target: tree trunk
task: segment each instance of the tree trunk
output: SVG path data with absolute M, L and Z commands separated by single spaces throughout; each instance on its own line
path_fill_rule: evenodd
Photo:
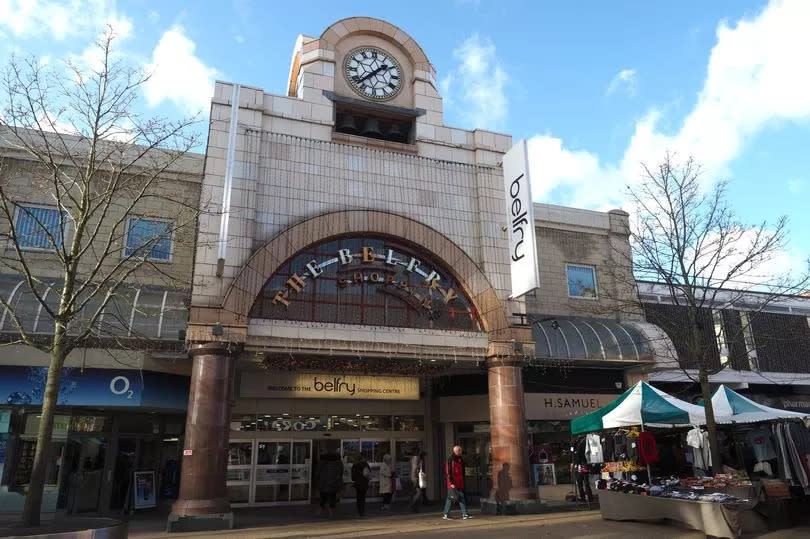
M 40 522 L 40 517 L 46 473 L 50 455 L 55 408 L 58 401 L 59 388 L 62 368 L 65 360 L 65 348 L 61 344 L 54 347 L 50 355 L 50 362 L 45 389 L 42 401 L 41 417 L 38 430 L 36 447 L 28 491 L 26 495 L 22 516 L 24 526 L 38 526 Z M 57 323 L 54 340 L 60 339 L 64 333 L 64 328 L 60 329 Z
M 718 442 L 716 426 L 710 391 L 708 374 L 705 368 L 701 367 L 699 373 L 699 378 L 704 405 L 706 418 L 706 424 L 710 446 L 713 474 L 719 473 L 722 469 L 722 465 L 720 448 Z

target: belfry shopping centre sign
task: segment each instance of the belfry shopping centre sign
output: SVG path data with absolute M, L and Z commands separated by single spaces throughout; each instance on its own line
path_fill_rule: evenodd
M 297 270 L 293 268 L 294 273 L 289 277 L 282 290 L 277 290 L 272 297 L 272 304 L 288 307 L 296 295 L 305 291 L 310 283 L 331 271 L 337 275 L 337 286 L 339 290 L 361 285 L 377 285 L 381 291 L 402 300 L 418 311 L 431 318 L 437 318 L 440 314 L 436 303 L 448 305 L 459 297 L 457 293 L 451 286 L 443 286 L 441 275 L 418 258 L 400 253 L 392 248 L 387 248 L 379 252 L 372 247 L 364 246 L 356 253 L 347 248 L 338 249 L 334 256 L 320 261 L 313 259 Z M 407 278 L 408 274 L 417 276 L 424 286 L 412 286 Z
M 240 396 L 244 398 L 290 398 L 392 400 L 419 400 L 419 382 L 417 377 L 368 376 L 360 376 L 320 373 L 276 372 L 269 376 L 262 376 L 255 373 L 246 372 L 242 375 L 240 387 Z

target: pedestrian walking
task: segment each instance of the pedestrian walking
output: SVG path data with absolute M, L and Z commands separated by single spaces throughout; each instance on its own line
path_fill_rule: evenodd
M 333 449 L 328 451 L 320 459 L 318 478 L 318 483 L 320 498 L 320 513 L 322 516 L 327 509 L 329 517 L 332 517 L 337 504 L 337 500 L 338 492 L 343 488 L 343 476 L 344 468 L 343 463 L 339 455 Z
M 462 515 L 463 520 L 471 518 L 467 509 L 464 491 L 465 467 L 461 446 L 454 446 L 451 454 L 445 464 L 445 470 L 446 482 L 448 491 L 443 514 L 443 520 L 450 520 L 450 511 L 454 502 L 458 502 Z
M 383 511 L 390 510 L 394 487 L 395 476 L 392 465 L 391 454 L 384 454 L 380 469 L 379 491 L 383 498 L 381 509 Z
M 426 504 L 427 475 L 425 469 L 425 452 L 421 451 L 412 457 L 411 464 L 410 479 L 414 487 L 414 494 L 411 500 L 410 505 L 412 512 L 418 512 L 418 503 Z
M 356 493 L 356 504 L 358 515 L 361 517 L 365 516 L 366 497 L 370 482 L 371 472 L 369 465 L 362 453 L 361 453 L 352 467 L 351 473 Z

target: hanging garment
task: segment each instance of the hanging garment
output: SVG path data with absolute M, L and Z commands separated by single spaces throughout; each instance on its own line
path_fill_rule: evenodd
M 604 461 L 600 437 L 598 434 L 588 434 L 586 437 L 586 448 L 587 462 L 590 464 L 602 463 Z
M 808 477 L 802 465 L 800 456 L 798 452 L 787 424 L 783 423 L 781 426 L 783 431 L 786 443 L 786 448 L 788 452 L 793 475 L 796 479 L 797 483 L 804 489 L 807 489 L 810 485 L 808 482 Z
M 631 431 L 626 437 L 625 446 L 625 458 L 629 461 L 636 462 L 638 455 L 638 449 L 637 445 L 638 439 L 638 432 Z
M 692 461 L 695 468 L 702 469 L 706 469 L 707 466 L 704 460 L 702 450 L 704 443 L 703 433 L 699 427 L 695 427 L 687 433 L 687 443 L 692 449 Z
M 654 435 L 650 432 L 641 432 L 638 439 L 639 453 L 639 462 L 642 464 L 655 464 L 659 462 L 659 453 Z
M 627 438 L 626 434 L 622 433 L 618 433 L 613 437 L 614 449 L 614 457 L 616 461 L 626 460 L 627 458 L 626 446 Z
M 773 444 L 770 430 L 766 428 L 759 428 L 750 432 L 746 436 L 746 440 L 751 446 L 758 461 L 765 461 L 773 459 L 777 457 Z
M 771 426 L 772 431 L 775 435 L 778 454 L 779 456 L 778 461 L 780 477 L 785 480 L 790 484 L 793 484 L 793 476 L 791 473 L 790 467 L 788 463 L 788 457 L 783 437 L 778 424 L 775 424 Z
M 602 436 L 603 454 L 604 459 L 607 463 L 616 460 L 614 454 L 615 453 L 614 446 L 614 437 L 610 434 L 607 435 L 603 437 Z
M 704 469 L 708 470 L 712 466 L 711 449 L 708 432 L 705 430 L 702 434 L 703 440 L 703 445 L 701 449 L 702 453 L 702 457 L 704 462 Z
M 772 467 L 769 465 L 771 464 L 766 461 L 762 462 L 758 462 L 754 465 L 753 469 L 753 473 L 760 473 L 765 475 L 769 477 L 773 477 Z

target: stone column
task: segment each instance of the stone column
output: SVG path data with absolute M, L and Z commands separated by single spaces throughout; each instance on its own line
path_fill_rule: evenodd
M 521 365 L 522 361 L 517 357 L 496 357 L 488 359 L 488 387 L 492 459 L 493 490 L 490 497 L 499 500 L 521 501 L 530 499 L 527 439 L 524 396 Z
M 232 528 L 233 517 L 227 497 L 226 486 L 227 456 L 230 424 L 232 384 L 235 360 L 228 343 L 211 342 L 191 345 L 190 354 L 193 358 L 193 368 L 191 377 L 185 434 L 184 451 L 182 458 L 180 491 L 178 500 L 174 503 L 168 522 L 167 531 L 196 531 Z

